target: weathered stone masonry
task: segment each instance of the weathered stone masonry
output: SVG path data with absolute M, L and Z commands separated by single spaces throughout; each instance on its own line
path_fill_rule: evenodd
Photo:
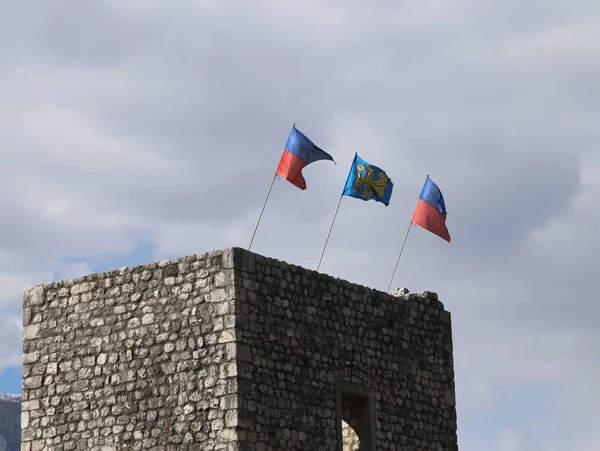
M 329 451 L 342 449 L 342 420 L 353 426 L 361 441 L 360 450 L 457 450 L 450 315 L 433 293 L 391 295 L 231 247 L 222 251 L 87 276 L 76 280 L 47 284 L 27 289 L 24 294 L 22 450 L 164 450 L 165 440 L 172 450 L 286 451 L 291 450 Z

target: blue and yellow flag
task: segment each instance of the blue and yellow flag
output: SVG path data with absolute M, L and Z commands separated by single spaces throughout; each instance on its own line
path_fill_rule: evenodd
M 353 197 L 364 200 L 375 200 L 383 203 L 388 206 L 392 194 L 393 184 L 385 172 L 378 167 L 371 165 L 359 157 L 356 152 L 342 195 Z

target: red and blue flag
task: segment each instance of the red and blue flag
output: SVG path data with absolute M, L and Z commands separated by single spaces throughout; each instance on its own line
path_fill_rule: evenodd
M 302 173 L 302 169 L 311 163 L 321 160 L 330 160 L 335 162 L 332 156 L 318 147 L 307 137 L 294 126 L 291 131 L 277 169 L 275 174 L 284 178 L 294 185 L 303 190 L 306 189 L 306 182 Z
M 420 194 L 411 222 L 431 232 L 449 242 L 452 241 L 445 223 L 447 213 L 444 198 L 439 188 L 428 176 Z

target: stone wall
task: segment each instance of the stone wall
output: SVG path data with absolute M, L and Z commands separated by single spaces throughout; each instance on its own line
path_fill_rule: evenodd
M 235 248 L 225 250 L 29 288 L 24 295 L 24 336 L 22 450 L 226 450 L 230 451 L 355 450 L 457 450 L 450 315 L 433 293 L 390 295 Z
M 230 252 L 217 252 L 133 268 L 127 268 L 89 276 L 76 280 L 48 284 L 27 289 L 24 296 L 22 450 L 154 449 L 164 451 L 163 440 L 167 434 L 172 449 L 212 450 L 221 445 L 235 442 L 236 403 L 235 314 L 232 260 Z
M 238 251 L 236 255 L 236 284 L 238 363 L 238 384 L 240 404 L 240 425 L 248 430 L 242 450 L 272 449 L 277 450 L 335 450 L 339 439 L 341 419 L 353 427 L 354 418 L 338 418 L 351 407 L 347 403 L 351 398 L 341 398 L 342 406 L 337 406 L 335 386 L 340 382 L 353 384 L 373 393 L 377 450 L 432 450 L 449 451 L 457 449 L 451 326 L 450 316 L 434 293 L 408 294 L 403 291 L 394 296 L 261 256 Z

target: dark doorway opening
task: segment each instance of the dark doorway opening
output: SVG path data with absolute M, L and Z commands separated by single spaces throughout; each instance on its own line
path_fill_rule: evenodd
M 376 431 L 374 397 L 373 390 L 367 387 L 345 382 L 337 382 L 336 387 L 337 435 L 337 451 L 376 451 Z

